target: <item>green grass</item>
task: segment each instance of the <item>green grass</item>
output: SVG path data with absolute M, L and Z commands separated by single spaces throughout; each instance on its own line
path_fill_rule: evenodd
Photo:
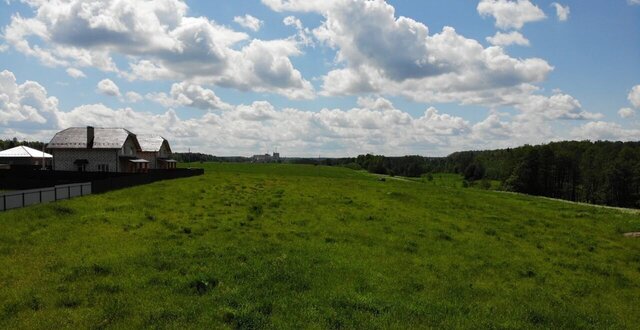
M 397 328 L 636 328 L 640 322 L 640 239 L 622 238 L 623 232 L 640 231 L 640 214 L 573 204 L 539 198 L 460 187 L 460 178 L 437 175 L 432 182 L 389 179 L 383 182 L 365 172 L 319 166 L 206 164 L 206 176 L 168 181 L 50 204 L 0 213 L 0 328 L 12 329 L 91 328 Z

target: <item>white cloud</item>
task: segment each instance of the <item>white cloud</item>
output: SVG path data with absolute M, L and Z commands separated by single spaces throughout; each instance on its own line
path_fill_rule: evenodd
M 287 26 L 292 26 L 296 28 L 297 32 L 296 37 L 298 44 L 305 46 L 313 46 L 314 42 L 311 30 L 309 28 L 305 28 L 302 23 L 300 19 L 299 19 L 294 16 L 288 16 L 283 19 L 283 23 Z
M 75 79 L 82 78 L 86 78 L 86 76 L 83 71 L 80 70 L 75 68 L 67 68 L 66 71 L 67 74 L 71 77 Z
M 228 110 L 232 108 L 232 106 L 222 101 L 212 90 L 204 88 L 198 85 L 186 82 L 173 83 L 169 96 L 165 93 L 151 93 L 147 94 L 147 98 L 166 107 L 174 107 L 185 106 L 197 108 L 205 110 L 216 110 L 214 109 Z
M 570 13 L 570 9 L 568 5 L 564 6 L 556 2 L 552 3 L 556 10 L 556 14 L 559 21 L 567 21 Z
M 584 111 L 579 101 L 570 95 L 558 91 L 549 97 L 541 95 L 529 95 L 515 105 L 516 109 L 520 110 L 522 118 L 540 117 L 548 120 L 587 120 L 600 119 L 604 115 L 597 113 L 592 113 Z
M 523 46 L 529 46 L 530 44 L 529 40 L 524 37 L 519 31 L 513 31 L 508 33 L 498 32 L 492 37 L 487 37 L 486 40 L 493 45 L 498 46 L 508 46 L 513 44 Z
M 125 92 L 125 96 L 127 101 L 132 103 L 136 103 L 141 101 L 145 98 L 143 96 L 136 92 L 130 91 L 126 93 Z
M 618 111 L 618 115 L 622 118 L 629 118 L 635 116 L 635 110 L 634 110 L 630 108 L 622 108 Z
M 370 97 L 358 97 L 357 102 L 358 106 L 369 109 L 378 110 L 384 110 L 395 109 L 391 101 L 381 97 L 374 98 Z
M 54 97 L 49 97 L 45 88 L 36 82 L 31 81 L 27 81 L 22 84 L 17 84 L 15 75 L 7 69 L 0 73 L 0 128 L 7 127 L 15 129 L 28 128 L 44 129 L 57 126 L 58 99 Z
M 283 24 L 285 24 L 287 26 L 293 26 L 297 28 L 298 29 L 302 29 L 303 27 L 302 23 L 299 19 L 294 16 L 288 16 L 283 19 Z
M 640 108 L 640 85 L 637 85 L 633 87 L 628 95 L 628 99 L 635 108 Z
M 264 23 L 263 21 L 253 16 L 246 14 L 248 15 L 242 16 L 238 16 L 234 17 L 234 22 L 235 22 L 241 26 L 256 32 L 260 30 L 260 29 Z
M 627 0 L 628 4 L 633 5 L 640 5 L 640 0 Z
M 336 64 L 340 67 L 332 70 L 322 77 L 323 95 L 346 95 L 364 93 L 373 93 L 389 95 L 401 95 L 418 102 L 458 102 L 466 104 L 501 105 L 507 96 L 535 89 L 531 84 L 543 81 L 554 68 L 545 61 L 538 58 L 521 59 L 511 57 L 500 47 L 483 47 L 478 41 L 459 35 L 452 27 L 446 27 L 439 33 L 430 35 L 428 27 L 407 17 L 395 18 L 395 8 L 383 1 L 335 1 L 330 2 L 264 1 L 277 9 L 298 10 L 317 10 L 326 18 L 321 26 L 312 32 L 319 41 L 337 50 Z
M 218 24 L 204 17 L 187 17 L 187 5 L 179 0 L 136 1 L 114 0 L 87 3 L 83 0 L 55 1 L 31 1 L 27 2 L 34 10 L 35 16 L 30 18 L 14 15 L 4 33 L 6 42 L 23 54 L 36 57 L 45 65 L 81 68 L 94 67 L 104 71 L 111 71 L 129 79 L 154 79 L 189 80 L 200 83 L 209 83 L 244 90 L 278 93 L 292 98 L 314 98 L 313 87 L 292 64 L 290 58 L 301 54 L 298 41 L 289 39 L 264 41 L 255 39 L 248 42 L 249 36 Z M 113 60 L 113 55 L 123 55 L 129 62 L 128 72 L 118 68 Z
M 583 125 L 572 130 L 572 136 L 579 139 L 592 140 L 607 140 L 634 141 L 640 139 L 640 129 L 627 129 L 616 123 L 600 121 L 596 121 L 594 122 L 590 122 Z
M 478 3 L 477 10 L 482 17 L 491 16 L 495 18 L 497 27 L 504 30 L 509 29 L 520 29 L 527 23 L 543 20 L 547 17 L 542 10 L 528 0 L 482 0 Z
M 117 96 L 117 97 L 121 96 L 121 94 L 119 88 L 112 80 L 108 79 L 102 79 L 97 85 L 97 91 L 102 94 L 109 96 Z

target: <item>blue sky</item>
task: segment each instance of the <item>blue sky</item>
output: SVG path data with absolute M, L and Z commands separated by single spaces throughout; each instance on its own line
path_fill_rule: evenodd
M 48 141 L 56 131 L 69 126 L 119 126 L 137 133 L 155 133 L 167 137 L 177 151 L 188 148 L 218 155 L 249 155 L 278 149 L 287 156 L 344 156 L 364 153 L 442 155 L 458 150 L 497 148 L 569 139 L 640 140 L 640 5 L 637 0 L 588 1 L 484 0 L 377 1 L 353 0 L 306 1 L 298 0 L 200 1 L 47 1 L 4 1 L 0 15 L 2 34 L 0 41 L 0 138 L 16 137 Z

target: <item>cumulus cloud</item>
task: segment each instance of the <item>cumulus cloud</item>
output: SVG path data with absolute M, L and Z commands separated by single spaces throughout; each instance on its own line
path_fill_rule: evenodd
M 521 33 L 516 31 L 513 31 L 508 33 L 498 32 L 492 37 L 487 37 L 486 40 L 493 45 L 498 46 L 508 46 L 513 44 L 523 46 L 529 46 L 530 44 L 529 40 L 524 37 Z
M 283 24 L 285 24 L 287 26 L 293 26 L 297 28 L 298 29 L 302 29 L 303 27 L 302 23 L 299 19 L 294 16 L 288 16 L 283 19 Z
M 256 32 L 260 30 L 260 29 L 264 23 L 263 21 L 251 15 L 246 14 L 248 15 L 242 16 L 238 16 L 234 17 L 234 22 L 245 28 L 249 29 Z
M 283 19 L 283 23 L 287 26 L 293 26 L 297 31 L 296 38 L 297 42 L 301 45 L 308 46 L 313 46 L 314 42 L 311 30 L 309 28 L 305 28 L 302 23 L 300 19 L 299 19 L 294 16 L 288 16 Z
M 635 110 L 634 110 L 630 108 L 621 108 L 618 112 L 618 114 L 620 117 L 625 119 L 628 118 L 635 116 Z
M 86 78 L 86 76 L 83 71 L 80 70 L 75 68 L 67 68 L 66 71 L 67 74 L 71 77 L 75 79 L 82 78 Z
M 504 95 L 517 94 L 533 88 L 531 84 L 543 81 L 554 68 L 545 61 L 538 58 L 520 59 L 511 57 L 500 47 L 485 48 L 475 40 L 466 38 L 447 26 L 440 32 L 430 36 L 428 27 L 421 23 L 405 17 L 395 18 L 395 8 L 383 1 L 334 1 L 263 1 L 277 10 L 316 10 L 325 17 L 325 22 L 312 32 L 319 41 L 337 50 L 336 62 L 341 67 L 328 72 L 323 78 L 323 95 L 344 95 L 363 93 L 373 93 L 391 95 L 401 95 L 418 102 L 455 102 L 489 105 L 504 104 Z
M 130 91 L 126 93 L 125 92 L 125 96 L 127 101 L 132 103 L 136 103 L 141 101 L 145 98 L 143 96 L 136 92 Z
M 25 18 L 20 15 L 14 15 L 4 32 L 5 41 L 20 52 L 38 58 L 44 65 L 70 67 L 93 67 L 106 71 L 113 71 L 129 79 L 161 79 L 184 80 L 190 79 L 201 83 L 205 82 L 238 89 L 277 93 L 293 98 L 312 98 L 314 94 L 313 87 L 292 64 L 289 57 L 301 55 L 298 42 L 289 39 L 264 41 L 255 39 L 247 43 L 249 38 L 245 33 L 237 32 L 204 17 L 187 16 L 188 5 L 179 0 L 138 1 L 114 0 L 87 3 L 81 0 L 27 1 L 35 13 L 33 17 Z M 119 69 L 113 60 L 113 55 L 125 55 L 129 62 L 128 70 Z
M 556 2 L 552 3 L 556 10 L 556 14 L 559 21 L 567 21 L 570 13 L 570 9 L 568 5 L 564 6 Z
M 22 84 L 17 84 L 15 75 L 6 69 L 0 73 L 0 128 L 5 127 L 15 128 L 13 129 L 32 127 L 30 128 L 44 129 L 52 127 L 57 127 L 58 123 L 57 113 L 58 111 L 58 98 L 48 96 L 46 89 L 37 82 L 27 81 Z
M 640 129 L 627 129 L 616 123 L 600 121 L 593 121 L 585 124 L 572 130 L 572 136 L 578 139 L 591 140 L 610 140 L 631 141 L 640 140 Z
M 146 96 L 148 99 L 161 104 L 166 107 L 175 107 L 184 106 L 197 108 L 205 110 L 216 110 L 214 109 L 228 110 L 232 108 L 232 106 L 222 101 L 212 90 L 204 88 L 201 86 L 187 82 L 173 83 L 169 96 L 165 93 L 150 93 Z
M 553 95 L 549 97 L 541 95 L 530 95 L 516 105 L 515 108 L 521 111 L 520 117 L 524 118 L 539 117 L 549 120 L 587 120 L 600 119 L 604 116 L 599 113 L 592 113 L 583 110 L 579 101 L 570 95 L 557 91 Z
M 628 95 L 628 99 L 635 108 L 640 108 L 640 85 L 637 85 L 633 87 Z
M 97 91 L 102 94 L 109 96 L 114 96 L 118 97 L 121 96 L 120 90 L 119 88 L 112 80 L 108 79 L 102 79 L 97 85 Z
M 547 17 L 542 10 L 528 0 L 482 0 L 478 3 L 477 10 L 482 17 L 491 16 L 495 18 L 497 27 L 504 30 L 509 29 L 520 29 L 527 23 L 543 20 Z

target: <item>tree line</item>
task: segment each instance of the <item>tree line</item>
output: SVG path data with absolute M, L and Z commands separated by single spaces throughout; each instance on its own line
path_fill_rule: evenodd
M 356 163 L 362 168 L 374 173 L 414 177 L 429 173 L 441 172 L 462 174 L 467 181 L 486 180 L 499 180 L 503 190 L 563 199 L 573 201 L 624 207 L 640 208 L 640 142 L 576 141 L 564 141 L 535 146 L 526 145 L 522 147 L 496 150 L 457 152 L 443 158 L 428 158 L 419 156 L 389 157 L 368 154 L 356 157 Z
M 44 144 L 43 142 L 35 141 L 20 141 L 16 138 L 11 139 L 0 139 L 0 150 L 4 150 L 13 148 L 17 146 L 21 146 L 22 145 L 30 147 L 37 150 L 42 150 Z

